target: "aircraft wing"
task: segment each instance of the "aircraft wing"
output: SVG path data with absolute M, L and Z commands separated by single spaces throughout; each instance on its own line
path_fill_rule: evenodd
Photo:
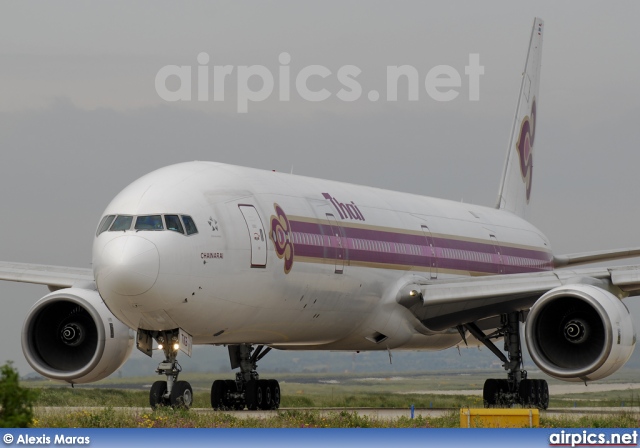
M 94 277 L 92 269 L 67 267 L 35 264 L 27 263 L 20 263 L 0 261 L 0 280 L 29 283 L 47 285 L 51 290 L 56 289 L 70 287 L 77 283 L 94 282 Z
M 632 257 L 640 257 L 640 248 L 629 248 L 625 249 L 609 250 L 554 256 L 554 265 L 556 268 L 568 266 L 573 266 L 583 264 L 632 258 Z
M 614 285 L 630 295 L 640 294 L 640 266 L 625 266 L 612 268 L 563 269 L 537 273 L 513 274 L 438 281 L 428 284 L 411 286 L 413 294 L 408 290 L 401 292 L 398 301 L 407 308 L 428 328 L 436 331 L 510 312 L 528 310 L 540 296 L 552 289 L 563 285 L 579 283 L 596 284 L 601 283 Z

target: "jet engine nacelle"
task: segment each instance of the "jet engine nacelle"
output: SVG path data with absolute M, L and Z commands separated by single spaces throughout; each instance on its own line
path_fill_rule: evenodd
M 566 381 L 590 381 L 604 378 L 612 374 L 625 364 L 633 352 L 636 336 L 631 315 L 622 301 L 608 291 L 592 285 L 582 284 L 575 284 L 554 288 L 542 296 L 532 307 L 528 315 L 526 325 L 526 340 L 530 355 L 535 363 L 542 371 L 555 378 Z
M 31 308 L 23 326 L 22 337 L 22 346 L 25 357 L 34 370 L 46 377 L 71 383 L 86 383 L 100 380 L 114 372 L 126 361 L 132 350 L 134 339 L 134 333 L 110 312 L 97 291 L 77 288 L 70 288 L 56 291 L 43 297 Z

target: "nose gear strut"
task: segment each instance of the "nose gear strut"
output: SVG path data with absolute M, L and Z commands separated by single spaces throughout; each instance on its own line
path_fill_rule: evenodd
M 186 381 L 178 381 L 178 376 L 182 369 L 177 360 L 178 349 L 178 330 L 170 331 L 154 332 L 153 337 L 163 349 L 165 360 L 159 364 L 156 370 L 157 374 L 166 376 L 166 381 L 157 381 L 153 383 L 150 392 L 150 405 L 154 410 L 159 406 L 171 406 L 175 408 L 189 408 L 193 401 L 193 393 L 191 385 Z

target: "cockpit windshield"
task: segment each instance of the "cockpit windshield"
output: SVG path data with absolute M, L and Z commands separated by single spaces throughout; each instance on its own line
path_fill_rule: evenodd
M 193 220 L 190 216 L 182 215 L 182 218 L 186 228 L 187 235 L 198 233 L 198 231 L 195 224 Z
M 125 215 L 119 215 L 115 220 L 112 226 L 111 225 L 110 231 L 125 231 L 130 229 L 133 218 L 133 216 Z
M 178 232 L 184 234 L 184 232 L 182 224 L 179 217 L 176 215 L 165 215 L 165 218 L 167 229 L 170 230 Z
M 114 215 L 108 215 L 102 218 L 99 227 L 98 225 L 98 230 L 96 236 L 97 236 L 106 231 L 107 231 L 112 223 L 116 216 Z
M 103 217 L 98 227 L 96 234 L 98 236 L 107 230 L 112 231 L 125 231 L 132 230 L 132 225 L 135 219 L 133 230 L 138 231 L 155 231 L 170 230 L 185 235 L 190 235 L 198 233 L 194 220 L 188 215 L 169 214 L 165 215 L 157 214 L 159 215 L 142 215 L 138 216 L 126 215 L 107 215 Z
M 164 230 L 164 227 L 161 215 L 150 215 L 146 216 L 138 216 L 136 220 L 135 230 L 152 230 L 150 231 L 159 230 Z

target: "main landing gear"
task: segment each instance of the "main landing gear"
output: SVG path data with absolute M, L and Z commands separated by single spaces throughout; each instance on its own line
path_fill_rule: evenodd
M 254 349 L 250 344 L 228 346 L 232 370 L 239 367 L 241 372 L 236 373 L 235 380 L 215 380 L 211 389 L 211 406 L 217 410 L 241 410 L 246 407 L 250 410 L 261 410 L 278 409 L 280 404 L 280 389 L 278 381 L 260 379 L 257 370 L 257 362 L 265 356 L 271 349 L 260 345 Z
M 153 410 L 161 406 L 170 406 L 176 408 L 181 408 L 188 409 L 191 405 L 193 401 L 193 393 L 191 385 L 186 381 L 178 381 L 178 376 L 181 370 L 181 366 L 177 361 L 177 354 L 179 349 L 177 332 L 160 332 L 154 337 L 158 342 L 158 348 L 163 350 L 166 359 L 157 366 L 156 373 L 166 376 L 166 381 L 155 381 L 150 389 L 149 402 Z
M 549 394 L 548 385 L 545 380 L 536 380 L 528 379 L 526 370 L 522 370 L 522 351 L 520 333 L 520 323 L 524 322 L 522 312 L 513 312 L 501 315 L 500 326 L 492 333 L 487 335 L 477 326 L 475 322 L 466 324 L 458 328 L 464 339 L 464 329 L 468 330 L 477 340 L 481 342 L 503 362 L 503 366 L 507 373 L 507 379 L 486 379 L 483 390 L 484 407 L 510 407 L 514 405 L 547 409 L 549 402 Z M 504 338 L 504 350 L 508 352 L 508 357 L 498 349 L 490 339 Z

